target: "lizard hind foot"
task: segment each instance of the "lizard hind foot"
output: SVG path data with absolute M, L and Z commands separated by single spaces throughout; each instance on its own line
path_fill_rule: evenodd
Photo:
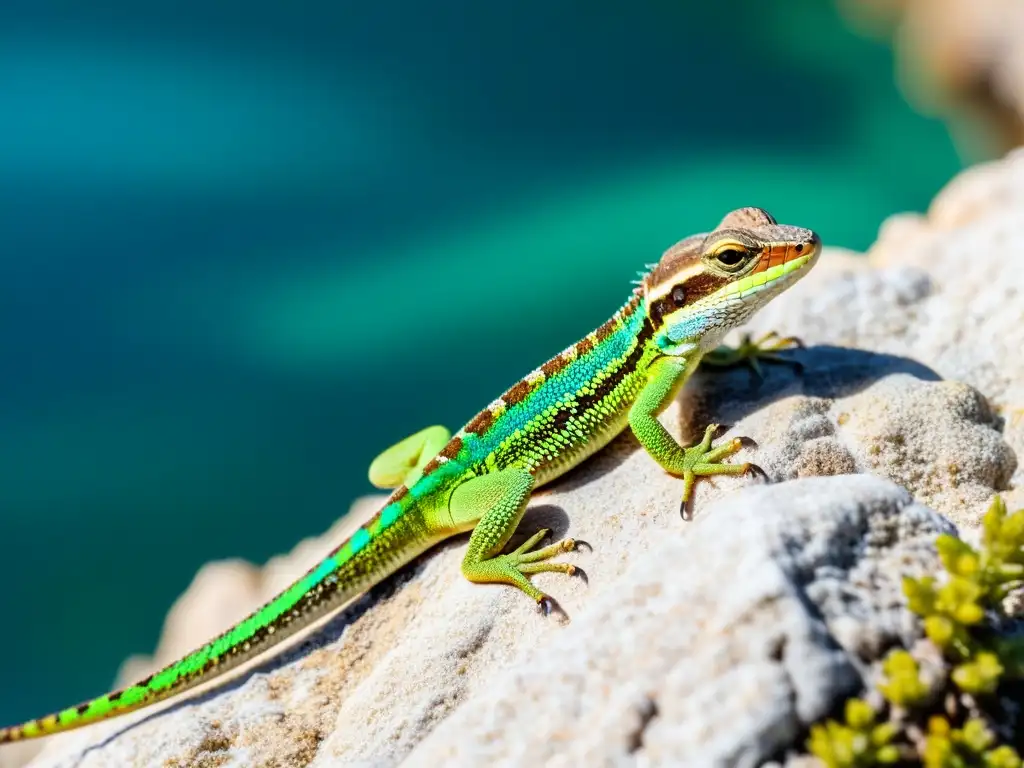
M 551 558 L 576 549 L 576 542 L 570 537 L 538 549 L 534 548 L 551 532 L 543 528 L 512 552 L 473 562 L 463 562 L 463 573 L 473 582 L 491 582 L 502 583 L 517 587 L 540 605 L 544 601 L 552 602 L 552 598 L 535 587 L 527 577 L 533 574 L 544 572 L 559 572 L 570 576 L 577 575 L 580 571 L 575 565 L 565 562 L 552 562 Z
M 475 521 L 462 566 L 463 575 L 474 583 L 501 583 L 516 587 L 538 604 L 545 595 L 528 579 L 533 573 L 556 572 L 574 576 L 577 569 L 572 563 L 551 561 L 556 556 L 576 549 L 576 542 L 570 538 L 545 546 L 539 546 L 550 530 L 540 529 L 510 553 L 502 553 L 523 516 L 534 482 L 534 477 L 524 470 L 508 469 L 497 472 L 484 474 L 457 486 L 449 502 L 449 509 L 455 521 Z

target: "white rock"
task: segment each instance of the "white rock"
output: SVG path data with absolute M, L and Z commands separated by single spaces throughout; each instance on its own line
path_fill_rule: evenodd
M 782 485 L 746 489 L 715 502 L 686 535 L 666 537 L 588 607 L 587 612 L 545 646 L 526 654 L 515 668 L 496 673 L 488 688 L 448 719 L 403 763 L 408 766 L 465 765 L 759 765 L 789 746 L 797 734 L 860 686 L 858 654 L 874 654 L 895 641 L 910 643 L 915 633 L 901 602 L 901 576 L 934 571 L 936 559 L 931 546 L 937 532 L 952 529 L 934 512 L 913 503 L 907 492 L 888 482 L 862 475 L 838 478 L 813 478 Z

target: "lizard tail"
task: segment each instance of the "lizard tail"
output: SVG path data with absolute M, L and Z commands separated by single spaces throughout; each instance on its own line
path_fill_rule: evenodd
M 307 576 L 223 634 L 154 674 L 134 684 L 48 715 L 16 725 L 0 729 L 0 745 L 68 731 L 154 704 L 207 682 L 284 640 L 308 622 L 297 621 L 283 622 L 281 618 L 297 608 L 311 576 Z M 318 568 L 324 568 L 329 557 Z
M 404 514 L 412 498 L 399 499 L 394 496 L 381 511 L 302 577 L 240 622 L 194 651 L 135 684 L 34 720 L 0 729 L 0 745 L 67 731 L 151 705 L 208 682 L 277 645 L 306 626 L 340 607 L 423 552 L 435 542 L 424 540 L 415 515 Z

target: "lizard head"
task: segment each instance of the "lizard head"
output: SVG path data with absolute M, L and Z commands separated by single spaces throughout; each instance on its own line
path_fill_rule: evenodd
M 669 248 L 641 283 L 647 312 L 654 329 L 654 341 L 664 354 L 679 354 L 699 348 L 704 353 L 716 346 L 728 331 L 744 322 L 760 308 L 807 273 L 820 255 L 820 238 L 811 230 L 779 224 L 770 214 L 760 208 L 741 208 L 728 214 L 714 231 L 689 237 Z

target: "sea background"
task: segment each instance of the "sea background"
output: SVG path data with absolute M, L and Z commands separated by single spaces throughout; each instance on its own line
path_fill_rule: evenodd
M 510 4 L 387 1 L 369 4 L 111 0 L 104 4 L 4 0 L 0 19 L 0 722 L 19 721 L 104 692 L 125 656 L 152 651 L 168 607 L 205 561 L 237 556 L 259 562 L 326 528 L 370 487 L 364 470 L 377 451 L 428 423 L 457 427 L 518 377 L 604 320 L 624 300 L 635 272 L 679 237 L 712 227 L 729 208 L 756 203 L 788 222 L 815 227 L 827 243 L 864 249 L 888 213 L 922 209 L 946 180 L 971 159 L 958 155 L 945 124 L 914 112 L 895 84 L 888 45 L 856 35 L 823 0 L 622 3 L 525 0 Z

